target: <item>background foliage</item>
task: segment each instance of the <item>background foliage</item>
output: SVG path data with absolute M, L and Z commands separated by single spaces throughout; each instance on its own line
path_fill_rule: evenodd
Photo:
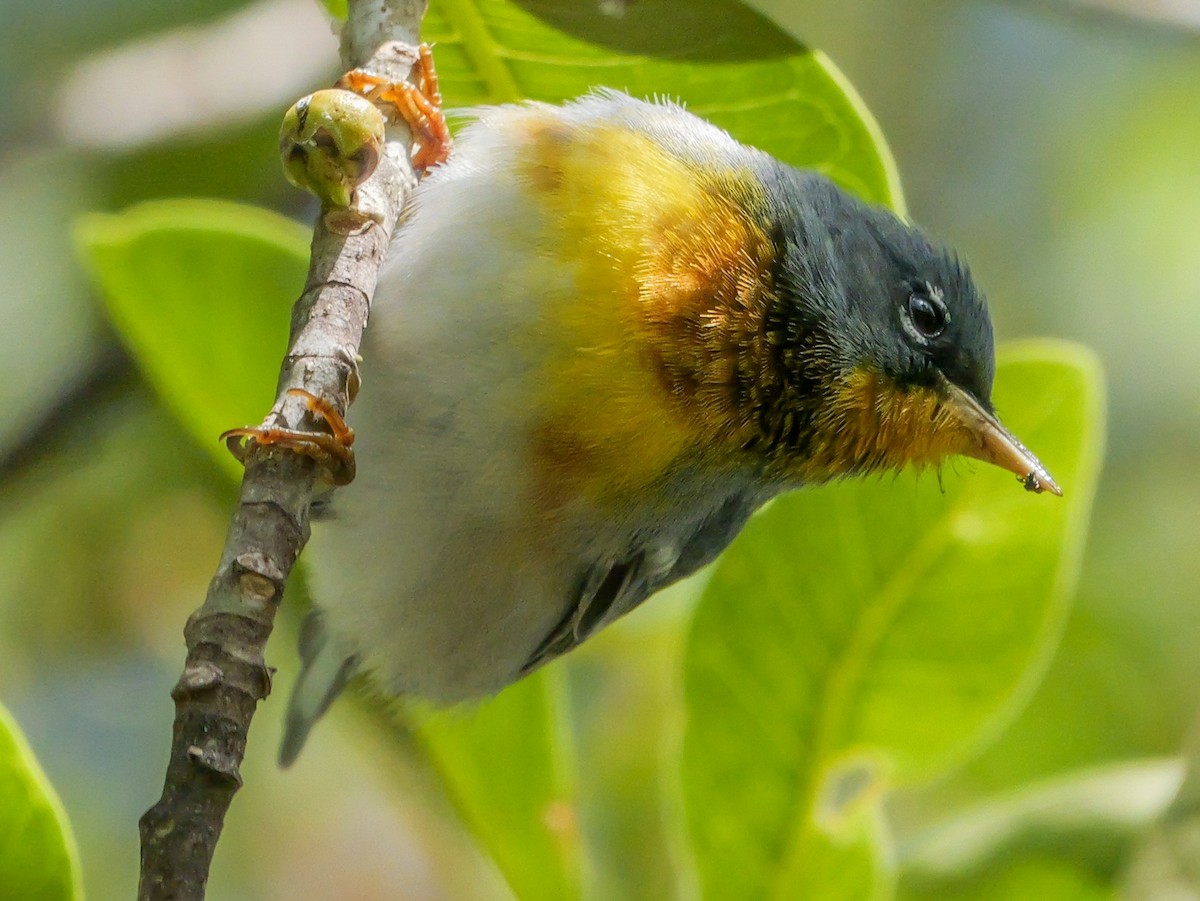
M 399 734 L 343 704 L 291 773 L 273 771 L 279 703 L 263 707 L 210 897 L 499 898 L 507 894 L 500 871 L 529 897 L 556 897 L 580 875 L 593 897 L 659 898 L 722 882 L 747 848 L 777 847 L 776 896 L 814 885 L 852 897 L 895 889 L 903 897 L 1109 897 L 1117 885 L 1141 898 L 1187 877 L 1188 791 L 1185 733 L 1195 710 L 1195 580 L 1197 402 L 1190 354 L 1197 338 L 1193 127 L 1174 110 L 1197 100 L 1197 45 L 1191 35 L 1013 5 L 893 3 L 758 4 L 783 30 L 731 5 L 718 43 L 709 27 L 718 4 L 635 3 L 625 18 L 564 19 L 552 4 L 456 1 L 431 22 L 449 101 L 571 94 L 593 81 L 696 98 L 691 106 L 779 155 L 818 166 L 876 199 L 899 199 L 890 167 L 818 59 L 798 54 L 788 31 L 829 52 L 850 75 L 893 143 L 914 218 L 958 244 L 989 291 L 1001 336 L 1055 333 L 1095 345 L 1112 377 L 1111 451 L 1087 553 L 1078 567 L 1101 440 L 1095 362 L 1063 347 L 1017 348 L 1000 373 L 1001 410 L 1072 489 L 1066 504 L 1025 496 L 997 472 L 946 472 L 946 496 L 932 479 L 841 486 L 776 503 L 715 570 L 639 611 L 541 680 L 501 699 L 513 716 L 432 717 Z M 0 491 L 0 688 L 61 791 L 79 834 L 90 895 L 127 898 L 136 872 L 135 818 L 158 793 L 182 623 L 211 574 L 231 493 L 225 465 L 192 441 L 256 416 L 267 402 L 285 322 L 205 286 L 230 284 L 228 232 L 279 248 L 237 264 L 238 277 L 287 281 L 300 228 L 228 214 L 227 207 L 144 207 L 136 216 L 186 230 L 186 282 L 171 273 L 142 302 L 140 338 L 119 305 L 120 248 L 148 238 L 131 217 L 89 219 L 78 229 L 113 316 L 142 358 L 205 365 L 172 342 L 203 339 L 221 375 L 254 370 L 193 397 L 198 381 L 126 364 L 79 269 L 67 265 L 77 213 L 184 194 L 257 202 L 307 222 L 312 210 L 279 179 L 272 138 L 280 108 L 336 71 L 321 11 L 301 1 L 178 4 L 152 13 L 126 1 L 42 10 L 0 6 L 19 27 L 0 31 L 0 92 L 14 115 L 0 122 L 0 257 L 11 276 L 2 303 L 16 339 L 0 364 L 13 401 L 0 414 L 0 447 L 11 451 L 72 384 L 104 371 L 84 400 L 65 410 Z M 768 804 L 794 805 L 766 826 L 752 792 L 736 791 L 708 734 L 730 735 L 729 686 L 786 749 L 804 748 L 806 705 L 820 711 L 817 749 L 756 778 Z M 804 535 L 818 516 L 897 538 L 895 548 L 844 541 L 790 564 L 785 536 Z M 901 584 L 879 605 L 868 575 L 916 548 L 924 571 L 912 604 Z M 681 823 L 695 840 L 762 827 L 761 842 L 713 842 L 691 881 Z M 717 635 L 776 643 L 762 680 Z M 499 848 L 487 825 L 515 805 L 534 838 Z M 809 625 L 867 652 L 851 666 L 822 658 Z M 180 41 L 187 70 L 138 53 L 141 38 Z M 1077 569 L 1081 595 L 1044 682 L 1034 679 L 1055 645 Z M 471 747 L 480 740 L 524 742 L 483 770 Z M 284 633 L 271 648 L 284 692 L 295 663 Z M 833 584 L 848 593 L 841 603 L 784 603 Z M 547 764 L 519 771 L 499 765 L 533 748 L 548 751 Z M 656 6 L 693 17 L 675 29 L 649 28 Z M 655 59 L 669 39 L 692 41 L 694 58 Z M 964 575 L 968 561 L 996 591 L 990 603 Z M 200 309 L 204 331 L 179 327 L 179 315 Z M 288 64 L 272 66 L 267 46 L 286 46 Z M 929 736 L 953 738 L 952 754 L 935 753 Z M 702 592 L 701 606 L 684 648 L 685 620 Z M 550 33 L 547 24 L 587 32 L 587 40 Z M 255 47 L 223 63 L 220 47 Z M 514 736 L 512 723 L 546 723 Z
M 59 800 L 42 772 L 24 738 L 6 710 L 0 706 L 0 883 L 9 897 L 30 899 L 34 901 L 81 898 L 81 876 L 77 851 Z

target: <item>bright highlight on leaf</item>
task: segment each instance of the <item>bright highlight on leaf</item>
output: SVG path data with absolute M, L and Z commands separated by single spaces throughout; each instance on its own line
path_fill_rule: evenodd
M 945 472 L 941 487 L 933 476 L 850 482 L 787 495 L 756 518 L 720 561 L 696 614 L 685 661 L 687 725 L 682 762 L 687 819 L 706 896 L 720 898 L 786 897 L 826 863 L 813 844 L 828 832 L 827 799 L 851 759 L 875 760 L 867 784 L 906 784 L 940 775 L 1006 724 L 1034 685 L 1058 638 L 1075 581 L 1103 440 L 1101 376 L 1093 356 L 1075 346 L 1046 342 L 1009 347 L 1001 355 L 994 400 L 1005 419 L 1041 453 L 1067 490 L 1063 500 L 1026 494 L 1008 475 L 979 465 Z
M 60 802 L 20 731 L 5 708 L 0 707 L 0 897 L 33 901 L 72 901 L 83 897 L 77 849 Z

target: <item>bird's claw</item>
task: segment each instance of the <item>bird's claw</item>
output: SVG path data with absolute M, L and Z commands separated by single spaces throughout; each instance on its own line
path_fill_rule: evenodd
M 270 427 L 244 427 L 227 430 L 220 437 L 235 458 L 244 463 L 253 448 L 263 446 L 279 446 L 314 459 L 320 464 L 323 477 L 336 486 L 346 485 L 353 480 L 356 470 L 353 449 L 354 433 L 334 407 L 328 401 L 300 388 L 290 388 L 285 395 L 302 398 L 314 417 L 325 422 L 330 429 L 329 433 Z
M 413 133 L 416 146 L 412 159 L 413 168 L 422 175 L 430 168 L 448 159 L 452 141 L 450 131 L 441 108 L 442 101 L 431 49 L 427 43 L 419 46 L 417 85 L 401 82 L 391 82 L 357 68 L 346 73 L 338 80 L 336 87 L 359 94 L 379 106 L 389 106 L 394 112 L 395 117 L 407 123 Z

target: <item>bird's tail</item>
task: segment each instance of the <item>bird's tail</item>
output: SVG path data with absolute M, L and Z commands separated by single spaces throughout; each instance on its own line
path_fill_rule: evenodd
M 329 637 L 321 610 L 314 607 L 303 624 L 299 643 L 301 670 L 289 700 L 279 758 L 280 767 L 290 766 L 298 756 L 311 730 L 355 673 L 358 662 L 357 656 L 346 656 Z

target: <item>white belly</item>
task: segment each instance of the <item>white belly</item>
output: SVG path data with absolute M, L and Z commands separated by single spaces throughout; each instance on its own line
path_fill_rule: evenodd
M 607 325 L 592 318 L 618 308 L 618 296 L 591 296 L 604 285 L 580 292 L 582 264 L 532 189 L 515 183 L 517 140 L 499 140 L 491 127 L 472 127 L 460 139 L 454 158 L 421 183 L 386 264 L 363 346 L 363 388 L 349 419 L 357 431 L 358 477 L 334 497 L 332 521 L 316 524 L 309 552 L 315 599 L 326 612 L 328 633 L 340 652 L 376 674 L 385 689 L 447 703 L 494 692 L 516 679 L 532 655 L 575 604 L 586 581 L 634 559 L 628 592 L 607 602 L 596 628 L 678 573 L 676 563 L 710 559 L 741 525 L 760 489 L 749 476 L 691 469 L 682 426 L 651 406 L 657 376 L 613 316 Z M 556 476 L 548 485 L 531 450 L 547 398 L 564 389 L 570 402 L 580 446 L 605 460 L 599 470 L 604 489 L 624 478 L 635 487 L 598 510 L 596 494 Z M 547 388 L 547 358 L 566 359 L 570 377 Z M 571 308 L 575 331 L 558 329 L 546 307 Z M 656 438 L 655 453 L 638 454 L 631 445 L 649 434 Z M 552 505 L 540 502 L 560 487 Z
M 559 618 L 570 588 L 567 568 L 531 554 L 535 543 L 526 503 L 531 490 L 525 447 L 533 410 L 531 329 L 535 329 L 539 310 L 528 286 L 536 283 L 544 292 L 569 290 L 575 275 L 563 261 L 544 257 L 537 272 L 502 248 L 529 245 L 544 228 L 539 211 L 493 176 L 452 164 L 423 183 L 393 246 L 364 340 L 363 388 L 349 419 L 358 432 L 356 481 L 336 493 L 332 521 L 316 524 L 306 559 L 310 562 L 315 596 L 327 613 L 330 632 L 346 653 L 366 652 L 362 663 L 395 692 L 448 701 L 490 693 L 512 681 L 525 657 Z

